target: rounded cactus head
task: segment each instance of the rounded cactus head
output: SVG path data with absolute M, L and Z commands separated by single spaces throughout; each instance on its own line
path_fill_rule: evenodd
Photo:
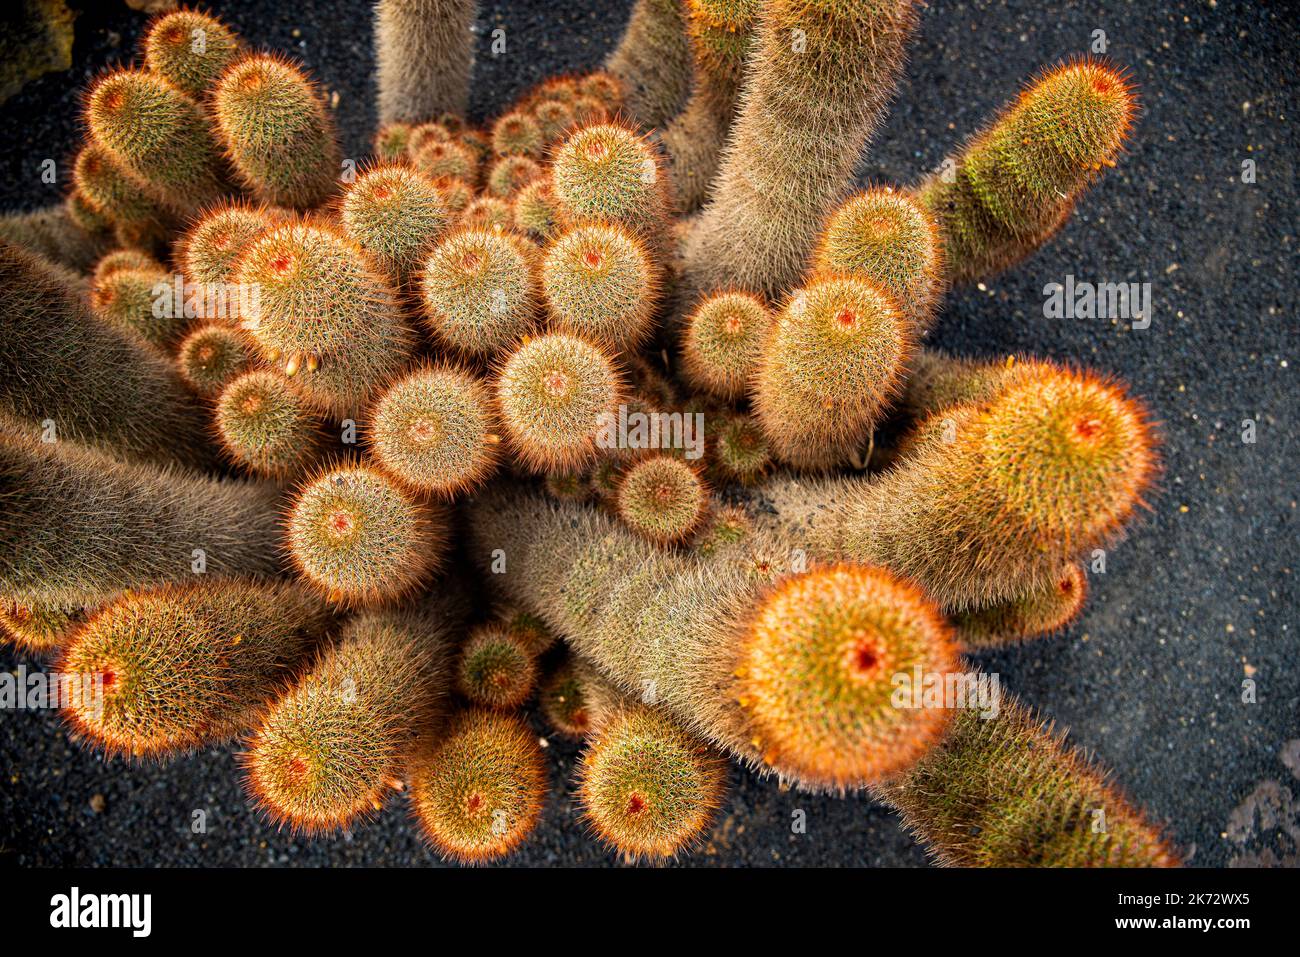
M 710 511 L 704 523 L 695 535 L 692 544 L 696 552 L 706 557 L 720 554 L 748 540 L 753 533 L 753 521 L 744 509 L 734 506 L 719 506 Z
M 591 716 L 583 689 L 583 684 L 571 661 L 564 661 L 544 682 L 539 693 L 540 709 L 551 727 L 562 736 L 580 739 L 590 731 L 592 726 Z
M 385 475 L 367 467 L 340 467 L 326 470 L 301 486 L 287 519 L 287 549 L 301 576 L 326 593 L 336 603 L 361 605 L 397 600 L 427 579 L 439 563 L 445 538 L 445 516 L 421 505 Z
M 136 176 L 130 175 L 119 166 L 110 152 L 92 140 L 80 150 L 74 162 L 73 179 L 77 192 L 84 196 L 89 203 L 120 226 L 137 227 L 146 232 L 156 229 L 168 219 L 157 201 L 149 194 L 147 186 Z
M 534 255 L 527 242 L 512 233 L 464 225 L 446 233 L 426 258 L 420 288 L 426 322 L 440 339 L 469 356 L 490 357 L 504 351 L 533 329 L 540 297 L 533 266 Z
M 432 366 L 412 373 L 389 386 L 374 403 L 368 435 L 375 461 L 390 475 L 415 491 L 451 497 L 482 482 L 497 464 L 499 438 L 496 433 L 490 392 L 483 381 L 463 370 L 449 366 Z
M 159 290 L 171 288 L 171 278 L 166 272 L 152 269 L 118 269 L 96 282 L 92 290 L 91 303 L 98 315 L 119 328 L 129 330 L 156 347 L 166 348 L 171 345 L 185 324 L 183 315 L 165 315 L 169 311 L 174 313 L 180 310 L 155 310 Z
M 508 231 L 513 225 L 513 207 L 507 200 L 498 197 L 485 195 L 473 199 L 461 213 L 460 222 L 465 225 L 500 232 Z
M 638 461 L 627 470 L 619 482 L 616 505 L 620 518 L 637 533 L 658 544 L 668 544 L 684 540 L 697 528 L 705 516 L 708 502 L 707 488 L 695 469 L 681 458 L 666 454 L 653 454 Z
M 222 204 L 203 214 L 179 241 L 177 259 L 188 280 L 199 283 L 233 283 L 239 260 L 257 238 L 276 223 L 281 218 L 274 210 L 234 201 Z
M 545 99 L 537 102 L 532 109 L 533 116 L 537 123 L 544 143 L 549 146 L 564 137 L 574 125 L 575 117 L 572 104 L 556 99 Z
M 604 720 L 583 754 L 578 774 L 578 795 L 589 823 L 600 838 L 628 857 L 660 859 L 676 855 L 700 839 L 713 821 L 725 788 L 726 765 L 716 753 L 664 716 L 644 706 L 623 707 Z
M 616 351 L 634 348 L 650 334 L 659 292 L 658 274 L 644 245 L 633 232 L 614 224 L 586 224 L 568 229 L 546 249 L 541 271 L 542 284 L 554 329 L 583 337 Z
M 465 863 L 476 863 L 502 857 L 520 845 L 536 825 L 547 793 L 545 768 L 536 735 L 516 716 L 475 708 L 459 715 L 428 753 L 419 756 L 413 764 L 410 793 L 413 809 L 427 839 L 445 857 Z
M 478 160 L 471 148 L 455 141 L 447 140 L 426 139 L 418 148 L 413 145 L 409 148 L 412 165 L 422 174 L 434 180 L 446 177 L 460 179 L 472 184 L 478 179 Z
M 535 158 L 540 157 L 545 146 L 545 140 L 541 127 L 536 119 L 524 111 L 513 111 L 500 116 L 493 126 L 491 137 L 493 151 L 499 156 L 523 156 Z
M 574 131 L 558 148 L 552 161 L 553 192 L 568 219 L 616 222 L 638 231 L 656 228 L 661 225 L 666 209 L 666 177 L 659 154 L 640 134 L 629 128 L 615 123 L 601 123 Z
M 519 462 L 534 471 L 573 470 L 595 456 L 598 437 L 616 411 L 621 383 L 608 356 L 598 347 L 578 337 L 554 333 L 525 342 L 502 364 L 496 380 L 496 394 L 501 420 Z
M 215 422 L 219 444 L 234 462 L 261 476 L 283 479 L 301 474 L 319 455 L 323 444 L 318 421 L 288 380 L 278 373 L 264 370 L 252 370 L 239 375 L 222 388 L 216 404 Z
M 37 655 L 49 654 L 63 647 L 85 619 L 85 613 L 79 609 L 66 609 L 52 605 L 21 604 L 0 598 L 0 638 L 6 638 L 24 652 Z
M 164 267 L 151 254 L 137 249 L 118 249 L 105 254 L 96 264 L 92 273 L 92 282 L 97 283 L 120 270 L 131 269 L 158 272 L 164 272 Z
M 726 400 L 736 400 L 746 392 L 751 377 L 759 362 L 763 345 L 772 324 L 772 314 L 760 297 L 745 292 L 725 291 L 709 295 L 698 304 L 687 319 L 682 341 L 683 373 L 689 382 L 713 395 Z
M 813 269 L 823 273 L 860 275 L 876 283 L 913 321 L 919 334 L 931 325 L 940 290 L 944 267 L 939 229 L 928 210 L 908 194 L 885 187 L 869 189 L 856 195 L 839 207 L 829 219 L 813 259 Z
M 622 83 L 612 74 L 604 70 L 597 70 L 576 80 L 578 95 L 591 97 L 601 102 L 611 114 L 621 108 L 623 104 L 624 92 Z
M 223 740 L 248 728 L 259 707 L 269 699 L 314 644 L 329 621 L 322 604 L 291 585 L 224 581 L 200 585 L 172 586 L 141 593 L 129 593 L 96 613 L 68 644 L 58 667 L 61 674 L 97 676 L 98 690 L 69 704 L 65 713 L 77 733 L 113 753 L 138 756 L 163 756 Z
M 426 177 L 405 165 L 385 164 L 368 169 L 348 187 L 341 201 L 340 218 L 347 235 L 373 255 L 392 279 L 403 282 L 422 262 L 425 254 L 449 220 L 450 214 L 441 191 Z
M 409 156 L 413 158 L 418 151 L 433 143 L 446 143 L 453 142 L 454 138 L 450 130 L 443 124 L 436 122 L 428 122 L 411 126 L 407 140 L 407 148 Z
M 545 241 L 553 235 L 557 228 L 559 212 L 550 188 L 549 179 L 544 177 L 533 181 L 524 186 L 513 196 L 513 226 L 536 241 Z
M 244 184 L 262 200 L 281 206 L 306 210 L 321 203 L 336 190 L 341 157 L 319 90 L 297 65 L 275 55 L 248 55 L 231 64 L 219 81 L 213 95 L 212 111 L 229 159 Z
M 448 210 L 458 222 L 475 197 L 473 187 L 463 179 L 445 176 L 434 180 L 435 184 L 442 191 Z
M 727 480 L 743 483 L 751 483 L 758 480 L 771 465 L 772 457 L 768 442 L 758 421 L 753 416 L 736 414 L 725 417 L 720 427 L 716 428 L 713 437 L 711 464 L 718 475 Z
M 222 22 L 213 16 L 192 10 L 178 10 L 156 18 L 150 25 L 143 42 L 145 66 L 152 72 L 162 77 L 179 90 L 197 99 L 203 98 L 214 85 L 221 74 L 239 53 L 239 38 Z
M 545 486 L 549 494 L 558 499 L 572 501 L 586 501 L 591 495 L 588 473 L 584 470 L 578 471 L 552 471 L 547 473 L 545 477 Z
M 524 156 L 511 155 L 503 157 L 494 162 L 488 171 L 486 187 L 489 194 L 502 199 L 510 199 L 521 189 L 544 175 L 542 168 L 538 163 Z
M 534 653 L 515 632 L 501 624 L 479 626 L 471 632 L 462 649 L 456 675 L 458 688 L 463 696 L 473 704 L 504 710 L 515 710 L 527 700 L 535 688 L 537 677 L 537 663 Z
M 953 616 L 953 625 L 964 649 L 998 648 L 1016 644 L 1025 640 L 1045 636 L 1061 630 L 1078 618 L 1086 602 L 1088 588 L 1086 575 L 1080 563 L 1072 562 L 1067 564 L 1057 576 L 1013 599 L 964 611 Z
M 545 653 L 559 641 L 559 636 L 547 626 L 541 618 L 526 610 L 507 606 L 501 613 L 499 617 L 500 622 L 528 648 L 532 654 L 539 656 Z
M 987 407 L 979 417 L 979 448 L 971 463 L 978 462 L 979 476 L 970 477 L 990 490 L 999 501 L 997 522 L 1015 522 L 1043 540 L 1064 544 L 1066 549 L 1103 540 L 1117 532 L 1139 505 L 1157 470 L 1156 440 L 1145 408 L 1116 384 L 1087 373 L 1038 365 Z
M 873 566 L 838 565 L 791 576 L 777 583 L 754 611 L 739 652 L 737 698 L 751 720 L 756 749 L 768 767 L 808 783 L 834 790 L 880 779 L 912 764 L 939 740 L 953 712 L 946 707 L 926 706 L 920 687 L 901 701 L 895 695 L 901 681 L 938 680 L 963 671 L 949 628 L 931 601 L 918 589 Z
M 177 367 L 183 379 L 200 395 L 206 398 L 215 398 L 229 382 L 247 368 L 252 358 L 252 350 L 245 336 L 238 330 L 228 325 L 214 323 L 200 326 L 187 335 L 178 348 Z
M 394 122 L 382 125 L 374 137 L 373 150 L 379 161 L 389 163 L 402 161 L 409 158 L 408 148 L 413 134 L 413 127 L 409 124 L 401 122 Z

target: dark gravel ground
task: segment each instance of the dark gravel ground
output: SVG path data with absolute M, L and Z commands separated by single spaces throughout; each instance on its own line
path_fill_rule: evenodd
M 935 0 L 928 6 L 896 106 L 864 168 L 866 178 L 905 181 L 932 167 L 1041 65 L 1087 50 L 1095 29 L 1105 30 L 1111 56 L 1132 69 L 1145 109 L 1130 152 L 1081 205 L 1073 221 L 1044 253 L 982 287 L 952 293 L 935 341 L 959 353 L 990 355 L 1019 350 L 1082 362 L 1125 378 L 1149 402 L 1167 437 L 1166 471 L 1148 518 L 1109 557 L 1082 621 L 1059 637 L 980 660 L 1108 766 L 1124 790 L 1168 827 L 1195 866 L 1296 863 L 1300 836 L 1300 648 L 1295 623 L 1296 499 L 1294 468 L 1297 225 L 1296 27 L 1288 4 L 1101 2 L 1078 5 Z M 374 821 L 336 840 L 302 840 L 264 825 L 244 801 L 230 749 L 213 750 L 161 767 L 108 763 L 70 743 L 52 715 L 17 711 L 0 717 L 0 859 L 27 865 L 434 865 L 397 802 Z M 735 771 L 733 790 L 707 848 L 683 863 L 727 865 L 923 865 L 926 859 L 889 814 L 862 797 L 813 799 Z M 473 110 L 486 118 L 544 75 L 596 65 L 620 32 L 627 3 L 529 1 L 484 4 Z M 75 145 L 78 90 L 99 66 L 129 55 L 143 21 L 112 3 L 81 16 L 73 72 L 44 77 L 0 108 L 7 148 L 0 160 L 0 199 L 11 209 L 55 200 L 57 189 L 39 185 L 40 159 L 67 157 Z M 356 0 L 212 3 L 251 41 L 300 56 L 339 100 L 337 115 L 347 151 L 361 157 L 373 124 L 369 20 Z M 1080 280 L 1151 282 L 1155 317 L 1144 332 L 1107 320 L 1048 320 L 1041 317 L 1042 287 L 1071 273 Z M 576 749 L 552 742 L 554 791 L 541 828 L 514 865 L 607 864 L 614 859 L 586 836 L 567 788 Z M 492 59 L 487 37 L 498 25 L 507 31 L 507 52 Z M 1257 161 L 1257 183 L 1240 181 L 1245 159 Z M 791 834 L 792 813 L 806 811 L 807 833 Z M 1244 419 L 1257 421 L 1257 442 L 1241 441 Z M 190 831 L 195 811 L 206 812 L 206 834 Z M 1257 702 L 1241 700 L 1245 680 L 1255 682 Z M 6 650 L 0 657 L 7 668 L 21 662 Z

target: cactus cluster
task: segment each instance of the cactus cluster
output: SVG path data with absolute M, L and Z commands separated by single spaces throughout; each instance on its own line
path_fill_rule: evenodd
M 480 128 L 466 118 L 475 4 L 462 0 L 380 0 L 376 21 L 380 123 L 370 157 L 344 162 L 322 92 L 298 63 L 248 46 L 217 17 L 187 9 L 153 21 L 136 65 L 99 76 L 84 96 L 85 133 L 64 207 L 0 222 L 0 635 L 99 683 L 101 697 L 66 713 L 74 734 L 113 754 L 160 757 L 238 737 L 247 792 L 271 821 L 310 833 L 350 827 L 406 789 L 413 821 L 438 853 L 466 864 L 500 858 L 524 842 L 544 810 L 548 775 L 541 744 L 522 713 L 534 704 L 558 735 L 583 740 L 574 791 L 592 833 L 626 859 L 671 859 L 703 839 L 722 801 L 729 759 L 797 787 L 831 794 L 865 788 L 892 805 L 940 862 L 982 865 L 1176 864 L 1169 842 L 1100 773 L 1011 698 L 991 721 L 957 705 L 899 703 L 898 676 L 979 677 L 961 653 L 1045 636 L 1079 617 L 1088 591 L 1081 559 L 1121 534 L 1153 486 L 1159 444 L 1143 404 L 1107 375 L 1026 356 L 999 363 L 952 358 L 927 347 L 947 285 L 982 278 L 1033 253 L 1123 148 L 1136 106 L 1126 74 L 1097 59 L 1076 60 L 1042 73 L 941 171 L 913 186 L 856 187 L 853 174 L 895 87 L 920 5 L 913 0 L 638 0 L 625 37 L 600 71 L 545 80 Z M 454 553 L 483 572 L 474 583 L 442 570 Z M 1100 833 L 1081 824 L 1098 807 L 1113 824 Z

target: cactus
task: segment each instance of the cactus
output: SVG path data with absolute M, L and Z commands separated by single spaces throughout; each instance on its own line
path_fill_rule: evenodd
M 335 191 L 341 155 L 317 88 L 298 68 L 286 60 L 268 55 L 249 55 L 232 64 L 222 76 L 212 98 L 215 124 L 231 163 L 244 185 L 262 201 L 280 206 L 305 209 L 318 205 Z
M 944 233 L 948 279 L 959 283 L 986 277 L 1020 261 L 1041 246 L 1067 220 L 1075 203 L 1104 167 L 1114 166 L 1132 125 L 1137 108 L 1135 95 L 1125 73 L 1090 57 L 1061 64 L 1033 79 L 1021 96 L 966 145 L 951 165 L 927 178 L 916 190 L 919 201 L 931 210 Z
M 277 571 L 278 495 L 274 488 L 198 477 L 142 464 L 125 464 L 67 441 L 46 444 L 18 434 L 0 430 L 0 594 L 25 604 L 94 604 L 127 589 L 191 579 L 197 571 L 215 575 L 271 575 Z
M 681 341 L 682 370 L 684 378 L 692 385 L 724 400 L 734 401 L 744 394 L 760 360 L 764 344 L 773 321 L 771 312 L 759 297 L 739 291 L 714 293 L 700 301 L 687 319 Z
M 879 791 L 902 813 L 904 826 L 925 843 L 939 863 L 960 866 L 1101 867 L 1178 866 L 1178 856 L 1161 833 L 1107 783 L 1107 779 L 1013 698 L 1003 696 L 997 717 L 984 719 L 977 710 L 962 710 L 941 745 Z
M 951 409 L 952 441 L 926 441 L 895 470 L 869 483 L 845 479 L 818 484 L 785 480 L 765 490 L 781 524 L 805 537 L 811 554 L 879 563 L 916 581 L 951 611 L 1011 600 L 1051 582 L 1068 560 L 1115 537 L 1138 507 L 1156 472 L 1156 439 L 1143 406 L 1117 385 L 1089 374 L 1040 365 L 987 402 Z
M 716 753 L 665 715 L 643 706 L 630 704 L 605 717 L 583 753 L 578 774 L 578 794 L 584 813 L 598 837 L 627 857 L 657 860 L 675 856 L 689 849 L 712 824 L 725 789 L 726 765 Z
M 179 10 L 152 20 L 143 42 L 144 63 L 151 72 L 161 77 L 178 90 L 200 101 L 208 94 L 224 70 L 237 56 L 240 44 L 235 34 L 220 20 L 210 15 L 191 10 Z
M 148 244 L 158 235 L 160 223 L 166 223 L 168 218 L 161 205 L 150 193 L 147 185 L 118 165 L 109 150 L 94 142 L 89 142 L 77 153 L 73 169 L 73 180 L 76 189 L 92 206 L 114 222 L 118 227 L 128 232 L 129 238 Z
M 377 809 L 404 773 L 406 759 L 418 739 L 441 721 L 450 687 L 450 673 L 446 665 L 456 630 L 464 616 L 463 604 L 439 590 L 411 608 L 362 613 L 347 621 L 336 643 L 329 646 L 263 714 L 250 736 L 243 761 L 248 789 L 268 816 L 297 830 L 312 832 L 344 827 L 361 815 Z
M 541 267 L 541 281 L 553 329 L 582 337 L 615 352 L 633 349 L 652 332 L 659 290 L 659 274 L 645 247 L 634 234 L 614 224 L 589 224 L 568 229 L 547 248 Z
M 201 413 L 169 362 L 139 341 L 99 321 L 69 289 L 58 272 L 23 250 L 0 242 L 0 382 L 0 418 L 11 417 L 31 435 L 90 443 L 119 457 L 201 466 L 211 461 L 210 454 L 200 440 L 204 430 Z
M 1082 612 L 1087 596 L 1087 579 L 1081 565 L 1071 562 L 1041 587 L 1029 590 L 1012 599 L 962 612 L 953 616 L 952 622 L 962 647 L 969 650 L 996 649 L 1059 631 L 1075 620 Z
M 721 425 L 713 429 L 710 464 L 718 475 L 726 481 L 751 484 L 759 480 L 772 464 L 772 456 L 768 441 L 757 419 L 752 416 L 737 414 L 726 416 Z
M 430 180 L 405 165 L 379 165 L 366 171 L 346 190 L 341 203 L 340 220 L 347 235 L 375 258 L 394 282 L 404 284 L 422 265 L 429 250 L 449 221 L 450 213 L 441 190 Z
M 253 370 L 239 375 L 223 388 L 216 402 L 215 425 L 220 444 L 232 461 L 259 476 L 275 479 L 286 479 L 299 475 L 317 458 L 323 444 L 316 419 L 285 377 L 273 371 Z
M 417 492 L 451 498 L 484 482 L 497 465 L 500 438 L 496 432 L 490 392 L 484 382 L 467 372 L 452 366 L 431 366 L 412 373 L 389 386 L 374 404 L 368 438 L 375 460 L 383 470 L 402 484 Z
M 447 233 L 426 258 L 420 288 L 426 325 L 444 342 L 467 355 L 488 358 L 503 353 L 534 328 L 540 295 L 533 267 L 534 255 L 528 243 L 515 235 L 475 226 L 461 226 Z
M 533 471 L 572 470 L 595 457 L 598 435 L 615 413 L 621 392 L 620 380 L 608 357 L 598 347 L 572 335 L 554 334 L 530 340 L 509 356 L 500 369 L 495 386 L 501 422 L 517 461 Z
M 687 27 L 695 64 L 695 83 L 690 98 L 681 112 L 668 126 L 664 133 L 665 148 L 670 160 L 680 208 L 687 213 L 697 210 L 706 200 L 737 108 L 745 62 L 763 5 L 759 0 L 684 0 L 687 11 Z
M 540 657 L 559 642 L 559 636 L 547 626 L 542 619 L 530 612 L 507 605 L 500 610 L 497 616 L 502 625 L 521 641 L 531 654 Z
M 278 211 L 264 207 L 260 208 L 236 201 L 224 203 L 202 215 L 178 241 L 176 260 L 190 281 L 206 284 L 235 283 L 240 260 L 259 237 L 283 218 Z M 235 322 L 239 315 L 220 317 Z
M 552 192 L 566 222 L 594 220 L 623 225 L 658 249 L 662 246 L 668 211 L 670 207 L 669 184 L 661 156 L 652 143 L 632 128 L 614 123 L 603 123 L 576 130 L 555 150 L 551 170 Z
M 19 604 L 0 597 L 0 637 L 8 640 L 24 653 L 40 656 L 51 655 L 64 647 L 71 636 L 86 619 L 82 609 L 66 609 L 57 605 L 41 604 Z
M 382 125 L 374 137 L 373 150 L 379 161 L 387 163 L 398 162 L 409 158 L 409 146 L 414 129 L 410 124 L 402 122 L 392 122 Z
M 177 351 L 177 366 L 182 378 L 203 398 L 216 398 L 230 381 L 246 369 L 251 361 L 251 348 L 245 337 L 236 329 L 219 322 L 196 327 L 181 343 Z
M 460 224 L 499 233 L 508 231 L 513 223 L 513 210 L 510 203 L 498 197 L 483 195 L 474 199 L 467 204 L 460 218 Z
M 546 775 L 537 738 L 517 716 L 473 708 L 458 715 L 438 740 L 427 740 L 423 751 L 413 761 L 410 792 L 413 811 L 427 839 L 442 856 L 468 864 L 500 858 L 515 849 L 535 827 L 547 792 Z
M 286 520 L 288 552 L 301 577 L 326 593 L 332 602 L 353 605 L 371 605 L 397 600 L 427 581 L 440 562 L 446 535 L 446 515 L 439 510 L 422 505 L 378 471 L 364 466 L 327 469 L 302 484 Z
M 159 308 L 159 293 L 171 288 L 171 278 L 165 271 L 150 269 L 120 269 L 95 282 L 90 302 L 98 317 L 133 336 L 137 336 L 162 351 L 169 352 L 186 324 L 182 311 L 175 308 Z
M 492 164 L 487 173 L 486 186 L 489 194 L 500 199 L 510 200 L 524 187 L 545 175 L 540 165 L 527 157 L 512 155 L 500 158 Z
M 944 264 L 938 229 L 928 210 L 907 195 L 886 187 L 859 192 L 834 211 L 823 231 L 812 261 L 813 269 L 822 274 L 853 274 L 876 284 L 911 322 L 915 336 L 920 337 L 930 330 L 942 288 Z
M 765 6 L 747 65 L 745 101 L 735 121 L 710 202 L 691 227 L 683 248 L 682 284 L 689 293 L 698 294 L 734 285 L 775 297 L 796 284 L 824 220 L 849 187 L 862 152 L 878 126 L 901 69 L 904 48 L 917 20 L 915 0 L 886 0 L 868 5 L 840 3 L 836 0 L 776 0 Z M 791 35 L 804 37 L 801 50 L 791 51 Z
M 509 628 L 499 624 L 479 626 L 471 632 L 460 652 L 456 673 L 458 691 L 472 704 L 503 710 L 517 710 L 532 694 L 536 685 L 538 668 L 535 656 L 522 639 Z
M 240 323 L 258 344 L 264 359 L 285 362 L 284 371 L 289 376 L 297 375 L 303 394 L 324 411 L 344 415 L 357 411 L 369 398 L 377 383 L 392 377 L 407 364 L 415 340 L 404 318 L 392 287 L 357 245 L 331 227 L 305 222 L 288 222 L 270 229 L 254 241 L 236 269 L 237 282 L 260 290 Z
M 606 59 L 605 68 L 622 86 L 628 112 L 639 124 L 648 128 L 663 126 L 681 111 L 689 96 L 694 73 L 690 46 L 686 33 L 685 12 L 682 0 L 636 0 L 625 32 L 619 45 Z
M 697 531 L 692 541 L 692 547 L 700 556 L 711 557 L 729 551 L 750 539 L 754 533 L 754 524 L 745 510 L 734 506 L 715 506 L 710 509 L 704 522 Z
M 330 620 L 321 602 L 285 583 L 255 583 L 237 580 L 161 588 L 124 596 L 94 615 L 69 643 L 58 665 L 61 674 L 99 676 L 103 693 L 74 703 L 67 714 L 76 732 L 111 752 L 138 757 L 162 757 L 225 740 L 251 727 L 260 704 L 269 700 L 294 667 L 309 653 Z
M 532 108 L 532 114 L 537 123 L 544 146 L 550 146 L 566 136 L 575 124 L 575 115 L 571 104 L 560 100 L 546 99 L 535 104 Z
M 536 179 L 519 189 L 513 196 L 513 223 L 514 227 L 534 240 L 543 241 L 549 240 L 556 231 L 559 218 L 559 209 L 551 190 L 548 176 Z
M 539 692 L 539 708 L 549 724 L 560 735 L 568 738 L 581 739 L 591 730 L 591 716 L 587 706 L 583 683 L 571 658 L 566 658 L 544 681 Z
M 491 136 L 492 151 L 498 156 L 505 157 L 512 156 L 535 158 L 540 158 L 545 146 L 545 139 L 538 121 L 527 113 L 520 111 L 503 114 L 493 125 Z
M 14 244 L 39 257 L 51 265 L 79 272 L 87 270 L 104 251 L 105 239 L 90 234 L 75 222 L 67 202 L 24 213 L 11 213 L 0 216 L 0 242 Z
M 470 147 L 453 141 L 429 140 L 418 146 L 414 145 L 419 140 L 413 134 L 412 145 L 409 149 L 412 164 L 417 171 L 435 181 L 445 178 L 459 179 L 472 186 L 478 181 L 479 161 Z
M 851 276 L 819 278 L 792 295 L 770 329 L 754 379 L 754 408 L 776 458 L 805 469 L 822 469 L 851 461 L 855 449 L 871 432 L 902 385 L 904 366 L 913 344 L 910 324 L 878 286 Z
M 470 75 L 473 63 L 473 37 L 471 30 L 477 6 L 476 0 L 380 0 L 376 7 L 375 38 L 378 65 L 379 113 L 381 123 L 405 122 L 414 123 L 430 120 L 445 112 L 464 115 L 468 105 Z
M 705 516 L 708 499 L 708 491 L 697 471 L 683 460 L 672 455 L 659 453 L 647 456 L 630 467 L 620 480 L 616 497 L 616 507 L 619 516 L 628 527 L 653 542 L 664 545 L 683 541 L 693 533 Z
M 689 728 L 751 766 L 765 768 L 808 788 L 833 790 L 861 786 L 907 766 L 936 741 L 949 716 L 945 710 L 889 708 L 892 675 L 919 667 L 925 673 L 946 673 L 959 669 L 949 630 L 921 592 L 877 569 L 840 564 L 784 577 L 767 587 L 724 562 L 704 563 L 657 551 L 599 514 L 523 492 L 497 488 L 475 500 L 469 511 L 474 557 L 488 566 L 494 549 L 504 550 L 508 564 L 502 583 L 515 599 L 542 612 L 548 623 L 627 692 L 646 695 Z
M 219 147 L 198 104 L 158 76 L 135 70 L 117 70 L 107 74 L 96 83 L 87 97 L 85 122 L 95 143 L 106 151 L 114 164 L 144 184 L 149 194 L 177 213 L 190 216 L 206 204 L 217 201 L 223 192 L 224 178 Z
M 149 271 L 163 271 L 162 265 L 150 254 L 138 249 L 120 249 L 107 253 L 96 262 L 92 271 L 92 283 L 99 282 L 121 269 L 133 269 Z

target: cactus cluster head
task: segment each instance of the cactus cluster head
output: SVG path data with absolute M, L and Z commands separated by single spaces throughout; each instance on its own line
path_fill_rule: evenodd
M 234 462 L 257 475 L 282 479 L 300 474 L 318 456 L 322 446 L 318 420 L 287 378 L 275 371 L 251 370 L 236 377 L 222 388 L 216 403 L 215 424 L 221 446 Z
M 691 384 L 721 399 L 733 400 L 743 395 L 759 362 L 772 321 L 771 313 L 759 297 L 741 292 L 720 292 L 708 296 L 695 307 L 687 320 L 683 334 L 681 351 L 684 375 Z
M 197 327 L 187 335 L 177 348 L 177 366 L 181 376 L 198 394 L 206 398 L 217 397 L 228 383 L 246 369 L 252 358 L 251 349 L 246 337 L 237 329 L 221 323 L 212 323 Z
M 537 682 L 537 662 L 534 652 L 516 632 L 502 624 L 492 624 L 473 629 L 461 650 L 457 671 L 457 685 L 462 695 L 473 704 L 504 710 L 519 708 L 531 695 Z
M 341 201 L 340 219 L 347 234 L 374 257 L 395 281 L 402 282 L 421 267 L 427 250 L 450 219 L 444 195 L 434 183 L 405 164 L 378 165 L 361 174 L 348 188 Z
M 631 232 L 614 224 L 587 224 L 568 229 L 548 246 L 541 267 L 542 286 L 554 329 L 585 338 L 615 351 L 633 349 L 652 332 L 659 289 L 657 270 L 645 245 Z
M 150 71 L 160 76 L 177 89 L 200 100 L 211 90 L 220 76 L 237 55 L 240 45 L 238 38 L 222 21 L 210 15 L 192 10 L 178 10 L 158 18 L 151 23 L 143 41 L 144 63 Z
M 681 458 L 667 454 L 656 454 L 642 459 L 629 467 L 618 483 L 616 502 L 619 517 L 635 532 L 658 544 L 669 544 L 687 539 L 704 518 L 708 501 L 708 491 L 697 471 Z

